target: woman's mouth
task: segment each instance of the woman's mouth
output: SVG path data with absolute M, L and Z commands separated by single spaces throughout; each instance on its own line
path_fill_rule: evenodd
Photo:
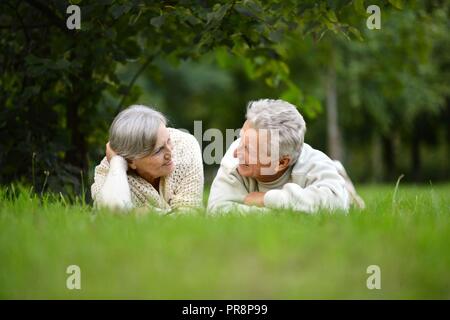
M 162 166 L 169 166 L 173 164 L 173 161 L 171 160 L 169 161 Z

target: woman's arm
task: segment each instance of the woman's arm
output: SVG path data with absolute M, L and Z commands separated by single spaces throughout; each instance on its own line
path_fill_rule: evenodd
M 133 207 L 131 199 L 131 194 L 127 176 L 128 162 L 122 157 L 117 155 L 113 155 L 110 161 L 105 157 L 100 164 L 95 169 L 94 183 L 91 187 L 92 197 L 96 206 L 105 207 L 113 209 L 129 209 Z

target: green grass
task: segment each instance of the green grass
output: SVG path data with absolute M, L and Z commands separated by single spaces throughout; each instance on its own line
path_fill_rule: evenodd
M 80 204 L 67 206 L 62 199 L 48 196 L 40 200 L 23 190 L 0 190 L 0 298 L 40 298 L 47 299 L 58 298 L 217 299 L 243 299 L 366 298 L 370 299 L 389 298 L 450 298 L 450 184 L 435 186 L 400 186 L 394 201 L 394 186 L 367 186 L 358 188 L 368 207 L 365 211 L 352 210 L 349 215 L 322 213 L 309 215 L 287 212 L 276 212 L 266 215 L 207 217 L 202 214 L 185 216 L 121 215 L 93 211 L 91 207 Z M 66 285 L 66 267 L 73 264 L 81 266 L 81 290 L 67 290 Z M 381 269 L 381 290 L 368 290 L 366 285 L 368 265 L 378 265 Z

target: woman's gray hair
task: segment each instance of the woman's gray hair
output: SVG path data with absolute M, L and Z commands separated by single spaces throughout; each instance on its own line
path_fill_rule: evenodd
M 167 119 L 163 114 L 149 107 L 141 105 L 133 105 L 122 111 L 116 116 L 111 125 L 109 132 L 110 147 L 119 155 L 130 160 L 141 158 L 150 154 L 154 150 L 157 139 L 158 130 L 161 124 L 167 125 Z
M 282 100 L 264 99 L 248 102 L 246 118 L 255 129 L 265 129 L 272 133 L 274 129 L 278 131 L 279 142 L 277 145 L 275 141 L 271 141 L 272 147 L 278 145 L 279 149 L 279 156 L 281 157 L 286 155 L 291 157 L 291 165 L 295 163 L 299 157 L 303 146 L 306 129 L 306 124 L 302 116 L 294 105 Z

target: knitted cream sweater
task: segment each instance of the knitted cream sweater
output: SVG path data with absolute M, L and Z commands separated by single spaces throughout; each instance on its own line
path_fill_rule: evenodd
M 192 135 L 173 128 L 168 128 L 173 145 L 172 159 L 175 166 L 174 171 L 166 177 L 160 177 L 159 192 L 147 181 L 131 170 L 127 171 L 128 165 L 125 159 L 119 156 L 114 156 L 109 163 L 105 157 L 95 169 L 94 183 L 91 187 L 91 192 L 95 205 L 106 207 L 124 209 L 135 207 L 146 207 L 151 208 L 160 213 L 165 213 L 175 209 L 198 207 L 202 206 L 204 176 L 203 175 L 203 165 L 200 147 L 197 141 Z

